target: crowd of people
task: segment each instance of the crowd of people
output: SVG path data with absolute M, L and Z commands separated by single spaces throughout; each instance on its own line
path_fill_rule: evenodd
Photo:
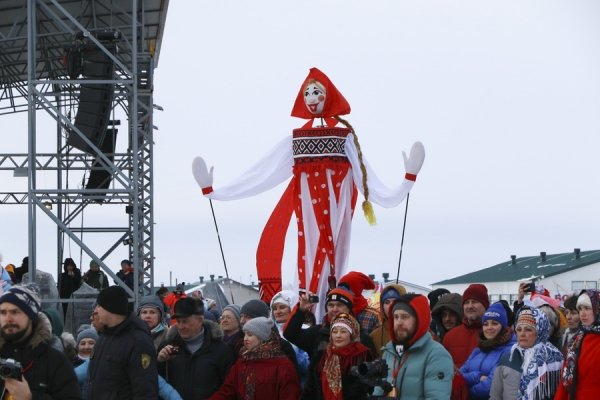
M 122 287 L 105 284 L 106 279 L 97 277 L 97 265 L 89 264 L 88 279 L 93 278 L 99 292 L 90 320 L 71 335 L 62 331 L 61 319 L 56 310 L 44 308 L 34 285 L 22 285 L 11 280 L 0 298 L 0 399 L 8 399 L 242 399 L 426 399 L 563 400 L 600 398 L 600 375 L 593 369 L 600 359 L 600 292 L 588 289 L 571 296 L 559 305 L 537 292 L 526 298 L 526 288 L 520 283 L 518 300 L 511 306 L 505 300 L 491 304 L 485 285 L 473 283 L 461 294 L 438 288 L 427 296 L 407 292 L 406 288 L 396 283 L 387 284 L 380 293 L 378 306 L 369 304 L 362 291 L 376 288 L 372 279 L 358 271 L 349 272 L 317 303 L 311 295 L 284 290 L 274 295 L 269 305 L 257 298 L 240 305 L 230 304 L 219 311 L 212 300 L 202 298 L 202 292 L 187 295 L 179 285 L 170 293 L 162 287 L 155 295 L 139 298 L 137 309 L 132 311 L 130 297 Z M 59 283 L 61 297 L 75 286 L 78 280 L 84 280 L 72 259 L 66 259 Z M 317 307 L 323 307 L 324 317 L 316 321 Z M 124 262 L 122 273 L 132 266 Z

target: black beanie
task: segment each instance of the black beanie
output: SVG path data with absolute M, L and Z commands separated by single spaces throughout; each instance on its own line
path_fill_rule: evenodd
M 97 298 L 97 304 L 103 308 L 107 311 L 111 313 L 125 316 L 129 315 L 128 296 L 125 290 L 119 286 L 111 286 L 100 291 L 100 292 Z
M 450 293 L 450 291 L 444 288 L 439 288 L 434 290 L 427 294 L 427 296 L 429 300 L 430 305 L 430 309 L 433 310 L 433 308 L 437 303 L 439 299 L 442 295 Z
M 247 302 L 241 307 L 240 314 L 244 314 L 251 318 L 264 317 L 269 318 L 270 312 L 269 306 L 265 305 L 267 304 L 262 301 L 257 299 L 252 299 Z

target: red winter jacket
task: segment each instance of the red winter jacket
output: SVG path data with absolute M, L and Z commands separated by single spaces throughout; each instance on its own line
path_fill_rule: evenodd
M 597 369 L 600 362 L 600 334 L 589 334 L 585 336 L 582 343 L 576 367 L 577 381 L 575 387 L 575 399 L 600 399 L 600 375 Z M 573 398 L 569 396 L 568 390 L 563 385 L 561 380 L 554 398 L 556 400 L 568 400 Z
M 471 353 L 478 345 L 479 336 L 482 331 L 481 322 L 469 323 L 467 318 L 464 318 L 462 324 L 452 329 L 445 334 L 442 344 L 451 355 L 456 368 L 461 368 Z
M 177 301 L 188 296 L 185 293 L 177 294 L 174 292 L 169 292 L 165 297 L 163 301 L 164 304 L 169 307 L 171 317 L 172 316 L 174 315 L 174 308 Z M 173 318 L 172 317 L 169 323 L 170 326 L 174 325 L 177 321 Z
M 285 355 L 279 357 L 266 359 L 243 360 L 239 358 L 229 372 L 224 382 L 217 392 L 212 395 L 208 400 L 225 400 L 246 399 L 246 393 L 247 385 L 243 377 L 253 373 L 254 377 L 254 387 L 255 393 L 253 399 L 260 400 L 298 400 L 301 394 L 301 390 L 296 370 L 293 364 Z

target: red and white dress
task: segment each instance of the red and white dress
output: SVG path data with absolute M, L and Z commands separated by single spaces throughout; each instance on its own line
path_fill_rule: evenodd
M 281 290 L 281 266 L 284 244 L 291 217 L 295 214 L 298 227 L 298 245 L 297 268 L 300 289 L 306 289 L 324 299 L 328 288 L 328 276 L 334 276 L 338 279 L 347 272 L 351 233 L 351 222 L 359 191 L 363 193 L 363 173 L 353 135 L 349 128 L 337 126 L 338 120 L 332 117 L 349 113 L 351 108 L 341 94 L 323 73 L 314 67 L 300 90 L 292 115 L 308 119 L 308 123 L 283 140 L 245 173 L 228 186 L 216 188 L 203 188 L 203 192 L 207 197 L 217 200 L 234 200 L 255 195 L 270 189 L 291 178 L 287 187 L 265 226 L 257 250 L 257 269 L 262 299 L 268 302 L 274 294 Z M 395 207 L 403 201 L 413 186 L 417 174 L 407 173 L 401 185 L 395 188 L 388 188 L 380 181 L 363 157 L 362 161 L 366 170 L 370 201 L 386 208 Z M 313 115 L 308 112 L 302 98 L 304 88 L 310 79 L 315 79 L 327 89 L 327 97 L 322 114 L 317 116 L 324 122 L 323 126 L 313 127 Z

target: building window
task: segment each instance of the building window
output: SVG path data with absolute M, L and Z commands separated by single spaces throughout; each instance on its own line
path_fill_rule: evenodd
M 597 289 L 597 281 L 586 281 L 585 284 L 585 289 Z
M 596 281 L 572 281 L 572 291 L 575 293 L 579 293 L 581 290 L 586 289 L 597 289 L 598 287 L 598 282 Z

